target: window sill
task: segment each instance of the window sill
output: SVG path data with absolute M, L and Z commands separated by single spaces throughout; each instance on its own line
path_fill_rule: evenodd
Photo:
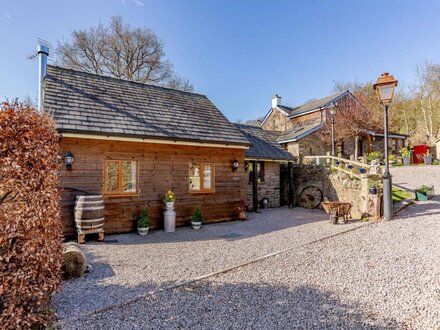
M 104 197 L 120 197 L 118 198 L 125 197 L 135 197 L 140 195 L 139 192 L 135 192 L 137 193 L 104 193 Z
M 202 194 L 211 194 L 215 193 L 215 190 L 207 190 L 203 191 L 189 191 L 189 194 L 199 195 Z

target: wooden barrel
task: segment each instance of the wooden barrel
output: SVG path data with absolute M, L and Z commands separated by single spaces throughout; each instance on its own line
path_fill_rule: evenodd
M 105 219 L 104 214 L 105 209 L 104 204 L 103 195 L 87 195 L 85 196 L 77 196 L 76 198 L 74 215 L 76 228 L 79 234 L 99 233 L 104 231 L 104 223 Z

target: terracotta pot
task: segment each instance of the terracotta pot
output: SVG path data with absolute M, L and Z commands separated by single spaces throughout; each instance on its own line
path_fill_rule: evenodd
M 239 219 L 242 220 L 246 220 L 246 212 L 244 211 L 240 211 L 239 215 Z

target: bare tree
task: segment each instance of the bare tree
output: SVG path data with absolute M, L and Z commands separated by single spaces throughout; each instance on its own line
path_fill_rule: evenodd
M 417 84 L 413 89 L 414 98 L 418 100 L 418 106 L 416 110 L 419 112 L 419 133 L 419 139 L 426 142 L 431 143 L 435 142 L 438 128 L 440 105 L 440 65 L 429 62 L 426 62 L 422 65 L 417 65 L 415 70 L 417 82 Z
M 369 110 L 360 102 L 351 96 L 347 96 L 339 101 L 337 110 L 335 116 L 335 140 L 338 141 L 354 138 L 355 154 L 355 159 L 357 159 L 359 155 L 358 146 L 359 138 L 365 134 L 367 130 L 377 128 L 370 120 L 371 114 Z M 319 131 L 323 139 L 329 142 L 331 135 L 331 125 L 330 116 L 329 114 L 323 128 Z
M 58 41 L 57 54 L 57 64 L 77 70 L 145 83 L 150 83 L 158 85 L 192 91 L 193 87 L 190 82 L 176 75 L 171 64 L 165 57 L 163 42 L 157 36 L 153 31 L 147 28 L 133 28 L 129 25 L 124 23 L 121 17 L 117 16 L 111 18 L 109 26 L 105 26 L 100 23 L 97 27 L 93 27 L 88 30 L 73 31 L 71 40 Z

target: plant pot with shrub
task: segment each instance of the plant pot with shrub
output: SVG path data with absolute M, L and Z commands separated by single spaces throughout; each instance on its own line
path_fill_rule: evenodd
M 401 155 L 403 160 L 403 164 L 407 166 L 411 164 L 410 163 L 411 152 L 408 148 L 404 147 L 405 148 L 400 149 L 399 152 Z
M 378 160 L 380 164 L 381 157 L 382 159 L 382 154 L 379 152 L 372 152 L 368 154 L 367 155 L 367 161 L 370 163 L 375 160 Z
M 148 215 L 147 209 L 143 208 L 142 208 L 139 216 L 137 226 L 139 235 L 141 235 L 143 236 L 148 234 L 149 229 L 151 222 L 151 221 Z
M 202 225 L 203 219 L 203 217 L 201 209 L 198 206 L 195 210 L 193 215 L 191 219 L 191 224 L 193 229 L 200 229 Z
M 394 155 L 389 155 L 388 158 L 388 163 L 391 164 L 396 164 L 397 160 L 396 161 L 396 156 Z
M 174 205 L 175 200 L 175 196 L 174 192 L 170 190 L 165 194 L 164 198 L 163 202 L 164 201 L 167 207 L 168 208 L 172 208 Z
M 417 201 L 426 201 L 433 197 L 434 193 L 434 187 L 432 186 L 423 185 L 415 190 L 415 196 Z
M 369 188 L 369 193 L 375 195 L 378 193 L 379 183 L 376 181 L 371 181 L 368 186 Z

